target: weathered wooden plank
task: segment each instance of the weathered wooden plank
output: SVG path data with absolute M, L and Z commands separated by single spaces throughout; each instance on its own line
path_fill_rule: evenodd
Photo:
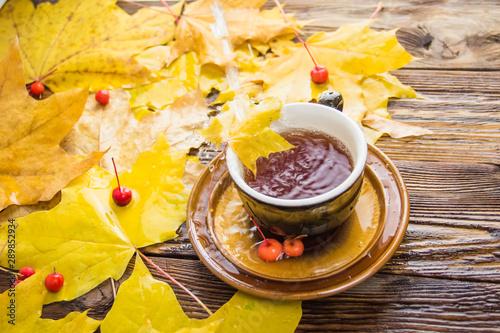
M 438 103 L 445 101 L 451 104 L 454 102 L 464 104 L 470 104 L 474 105 L 480 103 L 485 104 L 490 103 L 499 105 L 500 101 L 500 74 L 497 72 L 473 71 L 430 70 L 422 70 L 404 69 L 391 72 L 395 75 L 405 84 L 412 86 L 418 92 L 431 101 Z M 443 112 L 449 110 L 446 107 Z M 500 116 L 496 115 L 497 121 Z
M 298 328 L 299 332 L 328 332 L 351 331 L 374 332 L 396 331 L 483 332 L 498 332 L 500 321 L 500 315 L 497 310 L 500 305 L 500 284 L 475 283 L 435 279 L 388 275 L 379 273 L 361 284 L 341 294 L 312 302 L 303 302 L 303 318 Z
M 499 82 L 496 73 L 413 70 L 400 70 L 395 72 L 402 82 L 413 86 L 426 99 L 394 99 L 389 104 L 389 111 L 393 119 L 406 123 L 431 129 L 434 133 L 426 136 L 395 139 L 384 137 L 376 143 L 391 159 L 398 160 L 477 163 L 485 163 L 500 164 L 500 104 L 498 100 Z
M 500 327 L 500 284 L 449 280 L 385 274 L 378 273 L 363 283 L 343 293 L 324 299 L 303 302 L 303 317 L 296 332 L 367 331 L 383 331 L 406 330 L 468 332 L 476 331 L 492 332 Z M 232 297 L 235 290 L 214 277 L 199 261 L 161 258 L 153 257 L 153 261 L 191 289 L 214 312 Z M 42 317 L 56 319 L 61 318 L 71 311 L 82 311 L 90 308 L 89 316 L 102 320 L 112 304 L 113 299 L 108 280 L 102 285 L 85 295 L 73 301 L 56 303 L 44 307 Z M 203 318 L 207 316 L 197 304 L 177 287 L 172 286 L 185 312 L 192 318 Z M 0 273 L 0 289 L 5 290 L 7 278 Z M 149 267 L 155 278 L 159 280 L 166 279 Z

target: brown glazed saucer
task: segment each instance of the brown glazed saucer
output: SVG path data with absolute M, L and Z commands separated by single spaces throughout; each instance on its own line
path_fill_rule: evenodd
M 215 163 L 216 159 L 202 172 L 193 189 L 188 203 L 187 216 L 188 233 L 193 247 L 201 261 L 218 277 L 235 288 L 257 296 L 274 299 L 305 300 L 329 296 L 345 290 L 365 280 L 379 270 L 392 256 L 403 239 L 409 219 L 409 202 L 407 190 L 400 173 L 392 162 L 376 147 L 369 145 L 369 151 L 361 197 L 352 216 L 345 222 L 333 236 L 313 249 L 304 253 L 301 257 L 285 259 L 277 262 L 264 262 L 257 255 L 257 248 L 261 239 L 244 211 L 224 162 Z

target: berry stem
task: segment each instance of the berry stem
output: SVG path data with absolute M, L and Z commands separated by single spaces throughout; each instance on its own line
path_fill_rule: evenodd
M 378 4 L 376 9 L 371 16 L 370 19 L 374 19 L 377 14 L 381 11 L 383 7 L 382 5 L 383 5 L 382 1 L 381 0 Z
M 137 252 L 145 261 L 151 265 L 163 275 L 169 279 L 187 293 L 197 302 L 202 306 L 205 311 L 211 316 L 213 314 L 201 301 L 190 291 L 186 288 L 180 283 L 163 270 L 148 258 L 138 250 L 137 251 Z
M 306 42 L 303 41 L 297 33 L 298 32 L 294 31 L 294 34 L 298 41 L 304 46 L 312 60 L 316 68 L 317 66 L 318 68 L 318 64 L 308 46 Z M 287 23 L 290 23 L 283 8 L 280 3 L 279 0 L 274 0 L 274 1 L 282 14 L 284 18 Z
M 245 211 L 249 217 L 256 227 L 259 232 L 265 241 L 266 239 L 267 241 L 267 239 L 263 233 L 260 228 L 255 221 L 248 211 L 245 207 L 243 207 Z
M 116 166 L 113 156 L 112 158 L 112 162 L 114 167 L 116 178 L 117 178 L 118 188 L 120 188 L 119 178 L 118 175 Z
M 175 14 L 171 8 L 166 1 L 162 0 L 160 0 L 164 6 L 166 6 L 169 11 L 174 18 L 177 24 L 179 23 L 178 17 Z

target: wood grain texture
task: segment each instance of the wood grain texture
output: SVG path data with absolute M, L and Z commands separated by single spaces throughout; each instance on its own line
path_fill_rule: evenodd
M 420 137 L 411 137 L 398 140 L 384 137 L 377 142 L 377 146 L 383 150 L 391 159 L 400 160 L 445 162 L 484 163 L 500 165 L 500 112 L 499 89 L 500 81 L 496 72 L 476 72 L 421 70 L 399 70 L 394 73 L 404 83 L 412 86 L 418 92 L 424 95 L 425 99 L 394 99 L 389 104 L 389 111 L 393 119 L 432 130 L 433 134 Z
M 500 285 L 495 283 L 468 282 L 407 276 L 398 276 L 379 273 L 355 287 L 343 293 L 319 300 L 303 302 L 303 317 L 296 332 L 370 331 L 374 332 L 402 330 L 473 332 L 494 332 L 500 325 Z M 191 289 L 211 310 L 215 311 L 232 297 L 235 290 L 217 279 L 197 260 L 185 260 L 154 257 L 152 261 Z M 92 307 L 88 314 L 95 319 L 102 319 L 108 311 L 113 299 L 109 282 L 107 281 L 91 292 L 72 301 L 55 303 L 45 307 L 41 317 L 56 319 L 61 318 L 71 311 L 81 311 Z M 194 301 L 175 286 L 172 286 L 184 311 L 192 318 L 205 318 L 206 315 Z M 5 289 L 6 278 L 0 273 L 0 288 Z M 166 279 L 153 271 L 154 278 L 160 280 Z M 126 270 L 130 274 L 132 265 Z
M 397 35 L 400 42 L 410 53 L 421 59 L 407 66 L 409 68 L 462 68 L 493 70 L 500 70 L 500 36 L 498 28 L 500 24 L 500 7 L 496 1 L 425 0 L 414 0 L 410 1 L 398 0 L 392 1 L 383 1 L 383 8 L 371 25 L 375 29 L 399 29 Z M 348 2 L 337 0 L 314 0 L 308 1 L 292 0 L 286 2 L 286 10 L 300 20 L 310 21 L 302 31 L 307 34 L 323 31 L 333 31 L 343 24 L 356 23 L 370 18 L 379 1 L 353 0 Z M 273 5 L 273 1 L 268 1 L 266 5 L 270 9 Z

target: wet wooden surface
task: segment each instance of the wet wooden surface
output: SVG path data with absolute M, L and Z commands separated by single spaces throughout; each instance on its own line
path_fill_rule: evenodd
M 396 164 L 402 173 L 408 187 L 411 205 L 410 222 L 405 238 L 395 255 L 380 272 L 359 285 L 338 295 L 319 300 L 303 302 L 303 316 L 297 332 L 409 331 L 500 332 L 500 3 L 496 0 L 455 1 L 447 0 L 386 1 L 373 28 L 398 29 L 398 37 L 407 50 L 421 59 L 394 73 L 403 83 L 411 85 L 427 99 L 416 100 L 395 100 L 390 102 L 389 111 L 394 119 L 432 129 L 435 133 L 423 137 L 397 140 L 384 137 L 377 144 Z M 236 291 L 219 280 L 200 263 L 183 228 L 178 239 L 144 249 L 152 260 L 184 283 L 215 312 Z M 304 32 L 332 31 L 342 24 L 358 22 L 370 17 L 378 2 L 365 0 L 342 1 L 336 0 L 288 0 L 285 9 L 303 20 L 313 20 Z M 88 314 L 102 320 L 113 301 L 110 283 L 105 282 L 96 289 L 74 301 L 52 304 L 44 307 L 43 318 L 60 318 L 72 311 L 92 308 Z M 206 315 L 188 296 L 173 286 L 184 310 L 192 317 L 201 318 Z M 6 289 L 7 279 L 0 277 L 1 290 Z M 151 270 L 157 279 L 165 279 Z

